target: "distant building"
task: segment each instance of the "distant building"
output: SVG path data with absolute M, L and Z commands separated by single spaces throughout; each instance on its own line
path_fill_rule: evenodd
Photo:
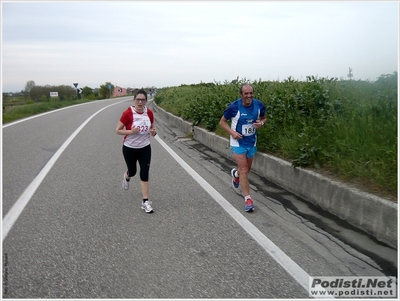
M 113 97 L 125 96 L 129 93 L 127 93 L 127 89 L 125 88 L 121 88 L 123 87 L 116 86 L 114 89 L 112 96 Z

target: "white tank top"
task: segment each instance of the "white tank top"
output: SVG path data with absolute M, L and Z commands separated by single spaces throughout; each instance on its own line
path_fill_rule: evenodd
M 129 135 L 125 136 L 124 145 L 131 148 L 142 148 L 150 144 L 150 132 L 151 122 L 148 116 L 147 111 L 147 107 L 145 107 L 143 113 L 139 113 L 135 111 L 133 107 L 131 107 L 132 112 L 133 116 L 133 122 L 132 127 L 139 127 L 140 129 L 139 134 Z

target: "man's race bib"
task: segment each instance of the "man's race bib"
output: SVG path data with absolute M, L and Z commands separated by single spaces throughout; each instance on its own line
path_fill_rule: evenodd
M 253 124 L 253 123 L 249 124 L 242 125 L 242 133 L 240 133 L 244 136 L 251 136 L 255 134 L 256 133 L 256 129 Z

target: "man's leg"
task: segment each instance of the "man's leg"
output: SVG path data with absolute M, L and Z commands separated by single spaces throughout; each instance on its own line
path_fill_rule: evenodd
M 238 165 L 238 174 L 240 178 L 240 185 L 245 201 L 245 211 L 249 212 L 253 212 L 254 208 L 253 201 L 250 195 L 250 186 L 249 182 L 248 175 L 250 171 L 253 160 L 253 157 L 249 158 L 247 158 L 246 154 L 244 154 L 240 155 L 235 153 L 234 157 Z
M 238 172 L 240 179 L 240 185 L 242 192 L 244 196 L 248 196 L 250 193 L 250 186 L 248 178 L 248 175 L 252 164 L 253 158 L 246 158 L 246 154 L 238 154 L 234 153 L 233 156 L 238 166 Z

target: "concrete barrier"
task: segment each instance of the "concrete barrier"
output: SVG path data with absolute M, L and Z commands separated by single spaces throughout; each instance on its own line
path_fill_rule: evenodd
M 391 246 L 397 249 L 398 208 L 397 203 L 392 202 L 383 198 L 370 194 L 348 186 L 343 183 L 332 180 L 312 171 L 301 168 L 293 168 L 289 162 L 273 156 L 261 153 L 257 153 L 254 159 L 252 167 L 252 171 L 262 176 L 304 199 L 339 217 L 340 219 L 345 220 L 355 227 L 368 233 L 378 240 Z M 193 134 L 193 138 L 213 150 L 226 157 L 230 157 L 229 140 L 199 127 L 193 126 L 188 122 L 165 111 L 152 102 L 151 106 L 156 113 L 187 135 Z

